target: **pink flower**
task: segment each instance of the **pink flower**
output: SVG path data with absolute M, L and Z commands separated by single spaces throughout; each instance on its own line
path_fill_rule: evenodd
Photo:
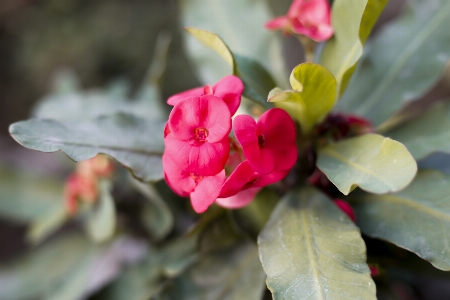
M 293 32 L 294 33 L 304 35 L 318 42 L 328 40 L 333 34 L 333 29 L 330 20 L 330 8 L 327 0 L 294 0 L 289 9 L 287 15 L 278 17 L 266 23 L 265 26 L 268 29 L 275 30 L 280 29 L 287 33 Z
M 192 207 L 197 213 L 201 213 L 207 210 L 210 205 L 215 202 L 219 194 L 222 185 L 225 180 L 225 171 L 223 170 L 213 176 L 203 176 L 185 171 L 165 153 L 162 157 L 166 183 L 171 187 L 174 192 L 183 197 L 187 197 L 190 196 Z
M 352 208 L 351 207 L 346 201 L 339 199 L 334 199 L 334 203 L 346 214 L 347 214 L 352 221 L 355 222 L 356 218 Z
M 166 152 L 178 166 L 183 170 L 189 173 L 198 174 L 202 176 L 212 176 L 217 174 L 223 169 L 228 158 L 230 147 L 228 136 L 231 129 L 231 117 L 228 109 L 224 101 L 214 96 L 208 95 L 203 96 L 191 97 L 182 100 L 175 105 L 169 117 L 165 140 Z
M 261 115 L 257 123 L 251 116 L 245 115 L 239 115 L 234 119 L 233 126 L 236 137 L 242 147 L 243 152 L 250 166 L 258 173 L 262 175 L 270 174 L 275 170 L 289 170 L 295 163 L 297 159 L 296 132 L 295 125 L 288 113 L 281 109 L 277 108 L 273 108 Z
M 241 97 L 244 87 L 242 81 L 236 76 L 231 75 L 225 77 L 218 82 L 213 86 L 207 85 L 203 87 L 195 88 L 172 96 L 166 101 L 170 105 L 175 105 L 179 103 L 182 99 L 189 97 L 196 96 L 209 95 L 213 95 L 221 99 L 225 102 L 229 109 L 231 116 L 237 111 L 241 101 Z

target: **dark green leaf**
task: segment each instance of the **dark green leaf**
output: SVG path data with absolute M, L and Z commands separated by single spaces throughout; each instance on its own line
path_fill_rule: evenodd
M 299 191 L 288 194 L 278 204 L 260 235 L 258 241 L 261 260 L 267 276 L 267 286 L 271 290 L 274 299 L 375 299 L 375 285 L 370 275 L 370 271 L 366 263 L 366 249 L 358 229 L 348 217 L 326 197 L 312 188 L 305 188 Z
M 245 241 L 203 257 L 199 263 L 195 265 L 184 275 L 174 280 L 174 284 L 158 299 L 197 300 L 221 300 L 244 299 L 261 299 L 264 289 L 264 273 L 261 267 L 256 246 L 252 243 Z
M 44 152 L 52 152 L 61 150 L 74 160 L 79 161 L 89 159 L 100 153 L 108 154 L 116 159 L 125 166 L 131 169 L 135 176 L 145 181 L 159 180 L 163 177 L 161 157 L 164 149 L 163 134 L 164 123 L 145 120 L 132 115 L 120 113 L 112 115 L 100 117 L 94 120 L 87 120 L 79 123 L 65 122 L 54 120 L 41 120 L 33 119 L 12 124 L 9 130 L 14 139 L 25 147 Z
M 362 189 L 373 193 L 380 194 L 400 190 L 407 186 L 413 179 L 417 171 L 417 165 L 414 159 L 403 144 L 376 134 L 367 134 L 365 135 L 349 139 L 325 146 L 318 151 L 318 155 L 317 166 L 343 194 L 348 195 L 352 190 L 358 186 Z
M 332 10 L 332 23 L 334 30 L 334 36 L 326 44 L 320 59 L 320 63 L 329 70 L 336 78 L 338 86 L 337 92 L 339 97 L 344 92 L 359 60 L 363 53 L 363 46 L 372 29 L 372 28 L 388 1 L 389 0 L 334 0 Z
M 413 252 L 424 259 L 429 261 L 436 267 L 443 270 L 450 270 L 450 243 L 447 235 L 450 230 L 450 176 L 436 171 L 420 171 L 413 182 L 403 191 L 393 194 L 379 195 L 359 194 L 352 197 L 357 221 L 363 233 L 375 238 L 381 238 Z
M 387 135 L 400 142 L 406 146 L 413 156 L 417 160 L 425 157 L 434 152 L 441 152 L 450 153 L 450 103 L 441 103 L 436 105 L 417 118 L 411 120 L 397 128 L 387 133 Z
M 355 75 L 355 79 L 351 82 L 347 91 L 340 102 L 338 108 L 367 117 L 376 125 L 380 124 L 392 115 L 405 104 L 420 97 L 432 87 L 439 78 L 446 63 L 450 58 L 450 2 L 446 0 L 411 0 L 400 18 L 384 28 L 367 48 L 367 53 L 362 60 Z

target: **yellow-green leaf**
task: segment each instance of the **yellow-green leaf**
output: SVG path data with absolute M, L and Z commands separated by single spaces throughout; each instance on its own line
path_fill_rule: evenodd
M 355 211 L 357 222 L 364 234 L 376 238 L 381 238 L 413 252 L 422 258 L 432 263 L 435 267 L 446 271 L 450 271 L 450 242 L 448 236 L 450 229 L 450 176 L 439 172 L 431 171 L 420 171 L 414 181 L 404 190 L 395 194 L 377 195 L 358 193 L 351 197 Z
M 290 80 L 293 90 L 280 92 L 269 99 L 269 102 L 275 102 L 276 106 L 284 109 L 296 120 L 301 124 L 303 132 L 307 133 L 312 129 L 314 125 L 321 121 L 329 112 L 334 106 L 336 98 L 336 81 L 333 75 L 326 69 L 318 64 L 310 63 L 303 63 L 294 68 L 290 76 Z
M 370 275 L 370 271 L 366 263 L 366 247 L 358 229 L 355 225 L 331 200 L 313 188 L 305 188 L 287 195 L 278 204 L 258 239 L 260 258 L 267 276 L 266 282 L 275 300 L 330 299 L 376 299 L 375 285 Z
M 355 69 L 357 63 L 363 53 L 363 46 L 375 23 L 388 1 L 389 0 L 334 0 L 332 10 L 332 23 L 334 30 L 334 36 L 326 44 L 320 59 L 320 63 L 328 69 L 336 78 L 338 85 L 337 91 L 339 96 L 343 93 Z
M 346 195 L 358 186 L 362 189 L 372 193 L 380 194 L 399 191 L 408 185 L 414 177 L 417 171 L 417 164 L 412 156 L 404 145 L 396 141 L 377 134 L 368 134 L 325 146 L 318 151 L 318 157 L 317 166 L 340 191 Z

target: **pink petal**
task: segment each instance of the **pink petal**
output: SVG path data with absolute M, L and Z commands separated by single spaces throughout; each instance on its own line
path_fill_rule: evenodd
M 272 30 L 285 29 L 289 27 L 289 19 L 285 16 L 280 16 L 265 23 L 265 28 Z
M 252 166 L 255 171 L 261 174 L 267 174 L 273 171 L 275 167 L 275 158 L 271 151 L 267 148 L 260 149 L 260 146 L 258 144 L 258 138 L 257 125 L 255 121 L 251 116 L 245 115 L 239 115 L 234 119 L 233 124 L 233 128 L 237 139 L 241 145 L 244 154 L 247 159 L 248 163 Z
M 264 136 L 265 148 L 270 150 L 275 160 L 275 169 L 282 170 L 290 169 L 295 163 L 297 159 L 296 132 L 295 125 L 288 113 L 281 109 L 277 108 L 274 108 L 267 111 L 262 115 L 260 117 L 257 124 L 257 135 L 261 135 Z
M 173 134 L 170 134 L 164 139 L 166 148 L 165 151 L 179 167 L 187 172 L 197 174 L 203 176 L 212 176 L 223 170 L 228 158 L 230 147 L 227 135 L 220 141 L 216 143 L 209 143 L 207 142 L 199 144 L 193 144 L 190 142 L 177 139 Z
M 250 184 L 247 186 L 252 187 L 264 187 L 268 185 L 273 184 L 281 180 L 286 177 L 289 172 L 289 170 L 276 170 L 271 173 L 267 175 L 260 176 L 260 177 Z
M 165 177 L 166 182 L 173 191 L 177 194 L 183 197 L 187 197 L 194 190 L 195 186 L 195 182 L 188 172 L 186 172 L 179 167 L 165 152 L 162 157 L 163 166 Z
M 335 199 L 334 202 L 344 213 L 348 215 L 351 220 L 355 221 L 355 215 L 352 208 L 346 201 L 339 199 Z
M 219 195 L 220 188 L 225 180 L 225 172 L 223 169 L 220 173 L 214 176 L 208 176 L 201 179 L 194 191 L 190 195 L 192 205 L 194 209 L 197 213 L 201 213 L 207 210 L 210 205 L 214 203 Z
M 240 164 L 235 169 L 226 180 L 223 185 L 220 192 L 220 197 L 225 198 L 230 197 L 237 194 L 246 184 L 256 178 L 255 176 L 255 172 L 251 166 L 249 165 L 248 161 L 245 161 Z
M 235 195 L 227 198 L 218 198 L 216 201 L 217 204 L 223 207 L 231 209 L 237 209 L 246 206 L 252 202 L 256 195 L 262 188 L 256 187 L 252 188 L 249 188 L 241 191 Z
M 227 105 L 230 111 L 230 115 L 234 115 L 240 105 L 242 92 L 243 92 L 244 86 L 240 78 L 236 76 L 231 75 L 225 77 L 213 86 L 214 94 L 217 97 L 222 99 Z
M 180 102 L 183 99 L 190 97 L 200 96 L 204 95 L 204 87 L 197 87 L 199 88 L 195 88 L 179 93 L 174 95 L 168 98 L 167 103 L 170 105 L 174 106 Z
M 178 139 L 185 140 L 195 139 L 195 130 L 198 128 L 206 129 L 208 133 L 206 140 L 211 143 L 218 142 L 228 135 L 231 129 L 231 116 L 227 107 L 223 100 L 214 96 L 208 95 L 186 98 L 175 105 L 170 114 L 168 122 L 170 130 Z

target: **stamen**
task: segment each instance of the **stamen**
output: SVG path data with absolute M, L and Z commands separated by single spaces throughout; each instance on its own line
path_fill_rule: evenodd
M 204 176 L 200 176 L 200 175 L 193 173 L 191 173 L 189 174 L 191 178 L 193 178 L 196 185 L 204 178 Z
M 207 129 L 203 128 L 196 128 L 194 131 L 194 137 L 196 141 L 202 142 L 206 142 L 206 138 L 208 137 L 209 133 Z

